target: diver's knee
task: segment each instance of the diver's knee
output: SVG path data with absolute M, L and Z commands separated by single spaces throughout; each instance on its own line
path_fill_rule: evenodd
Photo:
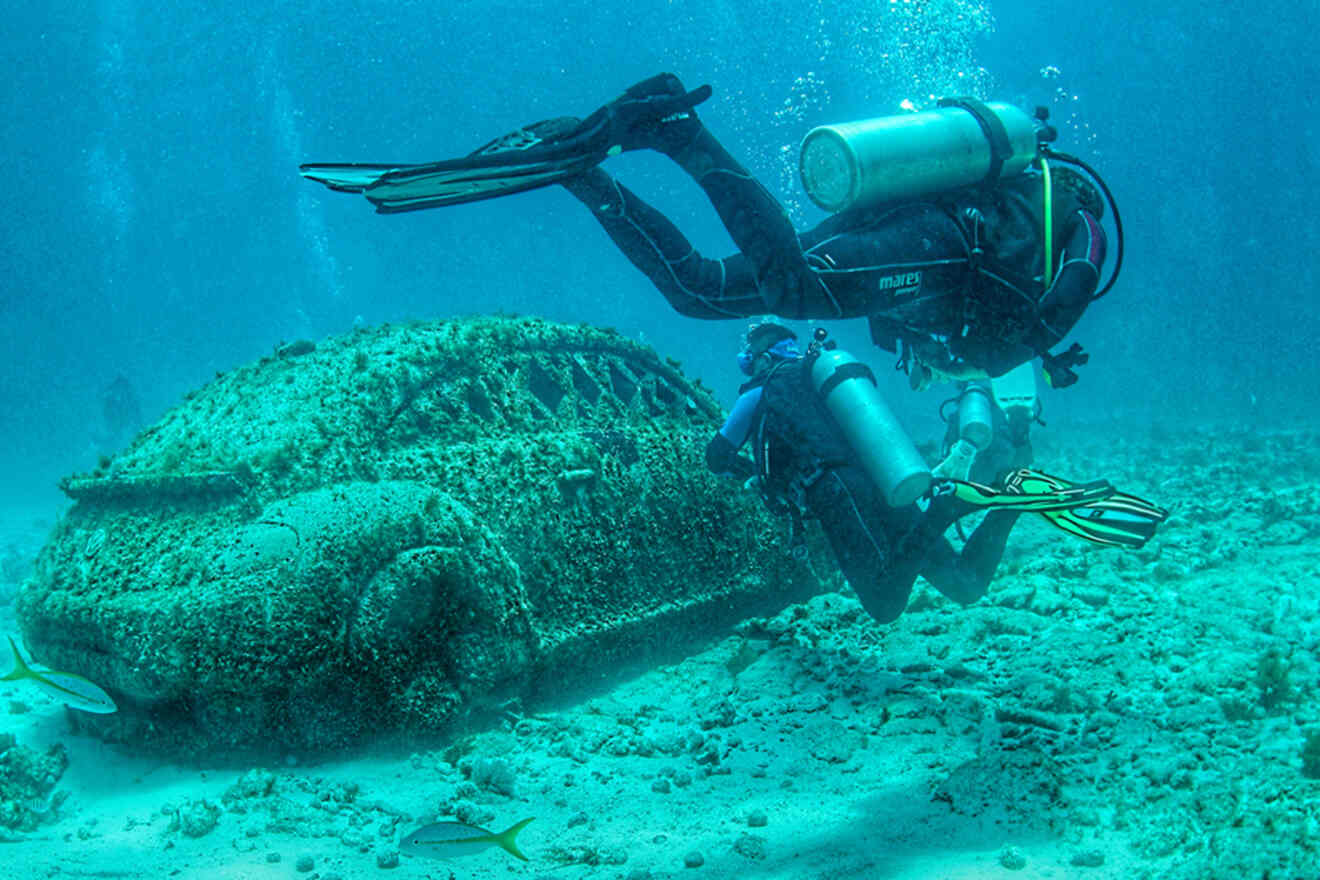
M 974 604 L 988 593 L 988 583 L 976 583 L 967 581 L 955 584 L 935 585 L 938 591 L 946 598 L 964 607 Z
M 911 590 L 910 585 L 906 590 L 858 589 L 854 585 L 854 589 L 867 613 L 878 623 L 887 624 L 895 622 L 903 613 L 907 606 Z

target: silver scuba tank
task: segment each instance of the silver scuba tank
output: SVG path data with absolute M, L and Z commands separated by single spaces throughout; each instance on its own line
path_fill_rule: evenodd
M 990 445 L 993 435 L 992 407 L 990 398 L 991 390 L 980 384 L 968 384 L 958 400 L 959 437 L 973 445 L 978 451 L 986 449 Z
M 821 350 L 811 368 L 812 385 L 823 400 L 868 474 L 875 481 L 890 506 L 901 507 L 913 503 L 929 489 L 932 481 L 931 471 L 881 396 L 870 368 L 843 350 Z
M 817 127 L 806 134 L 801 146 L 800 173 L 805 190 L 814 203 L 826 211 L 840 212 L 859 204 L 877 203 L 953 189 L 1021 173 L 1038 153 L 1037 125 L 1031 116 L 1009 103 L 956 99 L 937 109 Z

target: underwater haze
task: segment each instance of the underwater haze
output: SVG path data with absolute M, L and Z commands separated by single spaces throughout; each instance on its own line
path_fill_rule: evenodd
M 578 878 L 1193 880 L 1320 877 L 1320 296 L 1313 197 L 1320 187 L 1315 1 L 1058 3 L 1041 0 L 296 0 L 223 3 L 90 0 L 16 4 L 5 17 L 0 139 L 11 193 L 0 231 L 0 651 L 0 751 L 0 839 L 10 875 L 349 880 L 379 876 Z M 920 110 L 957 94 L 1048 111 L 1059 149 L 1095 166 L 1122 212 L 1122 275 L 1067 336 L 1091 355 L 1072 388 L 1039 388 L 1043 413 L 1023 448 L 1045 472 L 1074 475 L 1110 520 L 1043 505 L 1021 515 L 985 594 L 962 605 L 920 579 L 901 617 L 885 623 L 839 570 L 817 516 L 791 525 L 740 482 L 710 473 L 705 445 L 737 399 L 746 320 L 682 317 L 562 187 L 393 216 L 299 176 L 300 163 L 423 163 L 457 157 L 533 121 L 589 113 L 662 70 L 714 93 L 696 109 L 706 127 L 782 202 L 798 230 L 825 220 L 799 181 L 799 144 L 812 126 Z M 607 159 L 605 169 L 669 217 L 707 258 L 736 250 L 705 194 L 674 162 L 644 149 Z M 928 465 L 940 456 L 947 384 L 919 393 L 859 320 L 819 322 L 864 362 Z M 1126 513 L 1124 548 L 1085 542 Z M 1108 210 L 1106 278 L 1116 267 L 1118 228 Z M 943 536 L 967 553 L 962 527 Z
M 150 4 L 111 0 L 82 9 L 27 3 L 12 11 L 3 39 L 10 65 L 1 95 L 11 205 L 2 229 L 5 383 L 0 390 L 0 454 L 8 492 L 52 498 L 55 479 L 113 451 L 104 425 L 106 388 L 122 375 L 136 392 L 147 423 L 214 374 L 270 352 L 282 339 L 317 338 L 365 324 L 481 312 L 517 312 L 609 326 L 649 342 L 727 396 L 737 382 L 730 358 L 744 325 L 682 319 L 617 252 L 588 215 L 560 190 L 399 217 L 375 217 L 360 200 L 333 196 L 297 176 L 304 161 L 420 162 L 460 155 L 519 124 L 557 115 L 585 115 L 636 81 L 664 69 L 715 90 L 700 112 L 707 124 L 793 211 L 800 226 L 819 219 L 796 178 L 796 146 L 809 126 L 933 104 L 932 96 L 961 93 L 1051 108 L 1061 147 L 1093 163 L 1112 187 L 1126 223 L 1127 254 L 1119 284 L 1074 330 L 1093 357 L 1078 386 L 1046 399 L 1046 416 L 1081 423 L 1118 416 L 1134 425 L 1285 424 L 1314 417 L 1317 228 L 1309 216 L 1320 150 L 1313 101 L 1316 37 L 1294 4 L 1085 4 L 938 2 L 558 2 Z M 733 248 L 699 190 L 671 166 L 651 156 L 627 155 L 609 169 L 672 216 L 704 253 L 720 256 Z M 893 404 L 919 425 L 932 405 L 898 386 Z M 855 322 L 830 327 L 837 337 L 881 360 Z

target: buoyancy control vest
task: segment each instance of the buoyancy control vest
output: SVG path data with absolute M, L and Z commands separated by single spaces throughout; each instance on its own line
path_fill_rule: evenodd
M 762 491 L 770 502 L 801 504 L 802 485 L 823 469 L 856 463 L 856 457 L 832 420 L 828 410 L 810 383 L 810 365 L 805 357 L 776 364 L 763 375 L 743 384 L 740 393 L 760 386 L 761 396 L 751 434 L 753 458 L 760 476 Z
M 1098 219 L 1102 212 L 1099 196 L 1088 182 L 1079 189 L 1093 196 L 1084 206 L 1067 187 L 1051 187 L 1048 160 L 1060 160 L 1090 173 L 1111 204 L 1118 233 L 1117 252 L 1110 280 L 1091 298 L 1098 298 L 1112 287 L 1122 262 L 1122 226 L 1108 189 L 1087 163 L 1049 147 L 1058 132 L 1046 123 L 1048 112 L 1039 107 L 1033 116 L 1010 104 L 961 97 L 942 99 L 936 109 L 816 127 L 803 139 L 799 165 L 803 186 L 814 203 L 831 212 L 855 213 L 908 201 L 967 196 L 955 217 L 968 243 L 972 282 L 962 296 L 936 292 L 921 303 L 904 303 L 905 315 L 883 313 L 872 316 L 872 335 L 876 344 L 893 352 L 901 339 L 937 362 L 942 354 L 944 371 L 955 378 L 981 370 L 996 374 L 1038 354 L 1047 368 L 1085 361 L 1072 351 L 1053 357 L 1047 351 L 1079 318 L 1085 303 L 1063 322 L 1052 317 L 1052 329 L 1059 332 L 1041 332 L 1040 304 L 1058 269 L 1066 229 L 1074 222 L 1077 207 L 1086 207 Z M 1015 196 L 1026 193 L 1033 205 L 1014 205 Z M 1081 178 L 1069 170 L 1070 184 Z M 915 337 L 906 328 L 920 328 Z
M 760 385 L 761 397 L 752 433 L 754 458 L 767 499 L 788 501 L 800 506 L 803 489 L 829 469 L 849 464 L 866 473 L 892 507 L 905 507 L 930 488 L 931 472 L 881 397 L 869 369 L 844 351 L 818 350 L 801 358 L 777 364 L 761 377 L 742 386 L 742 392 Z
M 990 186 L 974 186 L 926 197 L 922 200 L 938 206 L 957 227 L 965 245 L 969 267 L 967 287 L 956 297 L 932 297 L 924 310 L 919 302 L 904 304 L 905 315 L 878 313 L 869 316 L 872 340 L 881 348 L 897 353 L 899 340 L 922 356 L 922 346 L 944 348 L 950 358 L 981 366 L 993 376 L 1044 353 L 1051 343 L 1035 339 L 1040 320 L 1039 307 L 1048 286 L 1046 278 L 1044 188 L 1044 176 L 1037 171 L 1028 171 Z M 1053 186 L 1049 229 L 1051 275 L 1057 274 L 1067 235 L 1083 204 L 1071 188 Z M 931 341 L 938 338 L 944 340 L 936 347 Z

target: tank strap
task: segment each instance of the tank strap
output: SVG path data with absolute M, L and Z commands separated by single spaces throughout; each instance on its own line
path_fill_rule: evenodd
M 974 117 L 985 135 L 991 150 L 991 161 L 984 182 L 992 182 L 999 178 L 1005 161 L 1013 155 L 1013 149 L 1006 128 L 996 114 L 982 102 L 972 97 L 953 97 L 939 99 L 938 106 L 964 109 Z
M 755 463 L 762 482 L 763 496 L 770 477 L 771 464 L 769 458 L 769 441 L 765 433 L 766 414 L 765 410 L 766 402 L 763 396 L 757 406 L 755 426 L 752 432 L 754 437 L 752 449 Z M 777 373 L 793 361 L 782 361 L 773 365 L 765 374 L 746 383 L 740 389 L 740 393 L 748 389 L 759 386 L 764 388 Z
M 851 378 L 862 377 L 870 380 L 873 385 L 878 385 L 872 371 L 866 364 L 859 362 L 855 362 L 837 367 L 832 375 L 819 387 L 818 392 L 822 400 L 828 398 L 833 389 L 843 382 Z

